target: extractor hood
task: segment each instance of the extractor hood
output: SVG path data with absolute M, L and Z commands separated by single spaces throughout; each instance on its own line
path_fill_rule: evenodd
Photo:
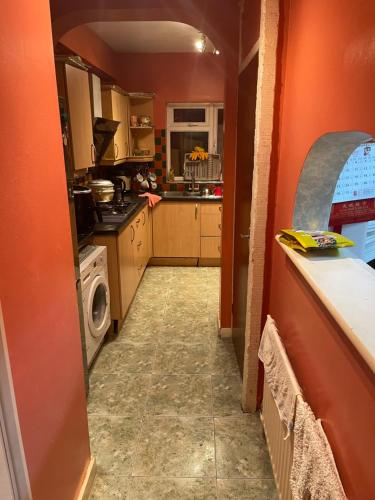
M 112 120 L 100 117 L 96 117 L 98 118 L 94 118 L 94 125 L 93 129 L 94 135 L 94 143 L 96 150 L 96 163 L 99 163 L 106 151 L 110 142 L 114 135 L 120 123 L 119 121 Z

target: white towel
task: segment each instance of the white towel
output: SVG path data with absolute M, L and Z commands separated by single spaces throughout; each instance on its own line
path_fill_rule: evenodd
M 329 443 L 323 430 L 320 420 L 316 420 L 310 406 L 300 398 L 297 398 L 295 423 L 294 428 L 294 441 L 293 460 L 290 479 L 292 494 L 294 500 L 345 500 L 346 496 L 341 483 Z
M 275 401 L 281 419 L 287 427 L 287 438 L 294 425 L 295 408 L 297 395 L 301 395 L 302 392 L 297 381 L 273 319 L 268 314 L 267 319 L 263 332 L 258 355 L 264 366 L 265 378 Z

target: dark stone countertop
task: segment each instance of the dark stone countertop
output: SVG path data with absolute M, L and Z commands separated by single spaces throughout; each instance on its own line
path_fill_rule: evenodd
M 168 191 L 170 192 L 157 193 L 162 197 L 163 201 L 181 201 L 186 202 L 190 201 L 199 202 L 222 202 L 223 196 L 212 196 L 214 195 L 207 196 L 203 196 L 199 194 L 195 195 L 191 194 L 185 194 L 185 192 L 180 192 Z
M 94 228 L 94 234 L 100 234 L 115 233 L 120 234 L 129 224 L 138 213 L 147 205 L 148 201 L 146 197 L 140 197 L 135 193 L 124 198 L 124 202 L 131 202 L 132 204 L 129 208 L 128 212 L 124 214 L 124 218 L 119 222 L 97 222 Z M 162 201 L 176 201 L 185 202 L 189 201 L 194 202 L 222 202 L 222 196 L 215 196 L 185 195 L 181 192 L 171 192 L 166 195 L 163 193 L 157 193 L 162 196 Z
M 132 204 L 126 214 L 124 214 L 124 218 L 119 222 L 99 222 L 95 224 L 94 230 L 94 234 L 121 233 L 129 224 L 133 219 L 148 203 L 147 198 L 141 197 L 135 194 L 136 195 L 131 195 L 124 198 L 124 202 L 129 202 Z

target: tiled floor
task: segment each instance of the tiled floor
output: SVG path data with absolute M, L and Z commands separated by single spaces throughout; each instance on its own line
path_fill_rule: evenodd
M 270 500 L 276 498 L 272 473 L 258 415 L 243 415 L 240 405 L 240 378 L 231 342 L 217 338 L 217 320 L 219 293 L 219 268 L 186 268 L 152 267 L 147 269 L 123 328 L 116 340 L 105 345 L 96 362 L 91 375 L 91 387 L 88 407 L 92 452 L 97 461 L 98 472 L 91 498 L 103 500 L 115 499 L 132 500 L 237 500 L 254 499 Z

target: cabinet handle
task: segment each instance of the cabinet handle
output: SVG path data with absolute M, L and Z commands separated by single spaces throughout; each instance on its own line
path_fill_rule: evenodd
M 138 251 L 141 246 L 142 244 L 142 241 L 139 241 L 137 245 Z
M 146 218 L 145 213 L 143 210 L 142 214 L 143 218 L 143 222 L 142 225 L 145 225 Z
M 118 155 L 119 148 L 118 147 L 117 143 L 115 143 L 115 160 L 117 159 Z
M 221 213 L 222 209 L 222 205 L 219 205 L 219 210 Z
M 240 234 L 240 238 L 243 239 L 250 239 L 250 234 Z
M 218 227 L 221 232 L 221 224 L 218 224 Z
M 96 156 L 96 148 L 94 144 L 91 144 L 91 160 L 93 164 L 95 164 Z
M 136 221 L 137 229 L 140 222 L 140 219 L 137 219 Z
M 198 204 L 195 204 L 195 219 L 197 219 L 198 215 Z
M 133 243 L 135 238 L 135 231 L 133 225 L 131 225 L 132 236 L 131 237 L 131 243 Z
M 221 252 L 221 246 L 218 246 L 218 250 L 220 254 Z

